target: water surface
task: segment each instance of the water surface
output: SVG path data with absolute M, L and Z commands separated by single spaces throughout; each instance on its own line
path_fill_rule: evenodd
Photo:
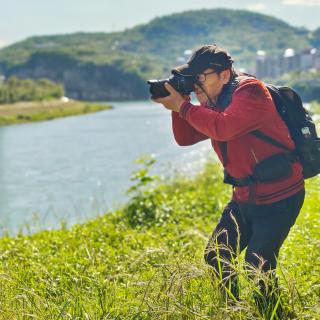
M 156 168 L 157 172 L 167 173 L 177 168 L 191 174 L 199 168 L 205 159 L 210 146 L 208 141 L 189 147 L 180 147 L 175 143 L 171 130 L 171 113 L 158 105 L 147 101 L 114 103 L 114 109 L 87 115 L 58 119 L 51 121 L 9 126 L 0 128 L 0 223 L 2 228 L 14 233 L 20 228 L 31 232 L 45 228 L 57 228 L 63 220 L 68 225 L 81 222 L 100 214 L 126 200 L 126 191 L 130 185 L 130 173 L 139 167 L 133 161 L 144 154 L 153 154 L 157 161 Z

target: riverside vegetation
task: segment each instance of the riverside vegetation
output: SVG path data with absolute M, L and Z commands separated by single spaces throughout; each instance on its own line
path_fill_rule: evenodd
M 29 79 L 20 79 L 14 76 L 12 76 L 7 80 L 0 82 L 0 104 L 11 103 L 15 103 L 21 101 L 40 101 L 53 99 L 57 99 L 64 96 L 64 89 L 62 85 L 46 79 L 33 80 Z
M 263 319 L 257 312 L 251 297 L 254 286 L 246 277 L 243 266 L 243 257 L 233 263 L 241 276 L 242 287 L 240 303 L 228 304 L 219 295 L 218 282 L 211 281 L 210 268 L 203 263 L 203 250 L 209 236 L 230 196 L 231 189 L 222 184 L 221 169 L 214 161 L 208 162 L 203 171 L 193 178 L 178 175 L 170 181 L 151 176 L 149 170 L 155 160 L 146 158 L 140 161 L 143 166 L 132 175 L 134 185 L 130 188 L 131 200 L 121 208 L 80 225 L 75 225 L 69 229 L 62 225 L 61 230 L 43 231 L 28 236 L 21 234 L 15 237 L 4 236 L 0 241 L 0 319 L 140 319 L 224 319 Z M 319 319 L 320 309 L 320 249 L 320 219 L 320 181 L 318 177 L 307 181 L 307 197 L 302 211 L 282 249 L 278 269 L 283 295 L 282 299 L 288 308 L 297 315 L 297 319 Z
M 78 101 L 71 101 L 67 98 L 63 98 L 64 93 L 64 89 L 62 85 L 53 82 L 47 79 L 42 79 L 35 81 L 29 79 L 25 80 L 15 77 L 11 77 L 0 84 L 0 125 L 16 124 L 21 123 L 37 121 L 49 120 L 57 118 L 94 112 L 112 108 L 111 106 Z

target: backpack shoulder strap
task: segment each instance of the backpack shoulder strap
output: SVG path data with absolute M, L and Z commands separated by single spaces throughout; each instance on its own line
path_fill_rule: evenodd
M 228 143 L 225 141 L 220 141 L 219 143 L 218 141 L 219 148 L 221 152 L 222 158 L 223 166 L 226 167 L 228 161 L 227 157 L 227 153 Z
M 251 134 L 252 134 L 258 138 L 268 143 L 283 149 L 286 151 L 291 151 L 288 147 L 281 143 L 269 136 L 258 130 L 254 130 L 256 131 L 252 131 Z
M 273 85 L 267 84 L 265 84 L 268 90 L 271 95 L 276 108 L 281 117 L 285 116 L 286 111 L 283 106 L 285 102 L 280 92 L 282 88 L 281 87 L 277 87 Z M 251 135 L 252 134 L 258 138 L 268 143 L 278 147 L 286 151 L 291 151 L 288 147 L 271 137 L 265 134 L 259 130 L 251 131 Z M 289 89 L 290 88 L 282 87 L 285 89 Z

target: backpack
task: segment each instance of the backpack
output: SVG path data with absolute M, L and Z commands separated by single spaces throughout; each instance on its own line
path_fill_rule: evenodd
M 276 106 L 276 108 L 282 119 L 288 127 L 291 137 L 294 142 L 295 146 L 294 154 L 298 159 L 302 166 L 303 170 L 303 175 L 306 180 L 320 173 L 320 140 L 317 135 L 315 123 L 313 121 L 309 112 L 303 106 L 300 96 L 292 89 L 288 87 L 280 87 L 268 84 L 266 84 Z M 257 137 L 269 143 L 277 146 L 287 151 L 291 151 L 288 148 L 274 139 L 264 134 L 258 130 L 251 132 Z

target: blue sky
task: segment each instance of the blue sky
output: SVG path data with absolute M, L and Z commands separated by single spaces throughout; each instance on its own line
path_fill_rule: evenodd
M 311 30 L 320 26 L 320 0 L 271 0 L 267 1 L 251 0 L 240 0 L 236 1 L 226 0 L 89 0 L 53 0 L 49 1 L 43 0 L 0 0 L 0 46 L 22 40 L 33 35 L 60 34 L 81 31 L 93 32 L 98 31 L 108 32 L 122 30 L 138 24 L 145 23 L 156 17 L 192 9 L 211 8 L 223 7 L 227 8 L 252 10 L 277 17 L 295 26 L 303 26 Z

